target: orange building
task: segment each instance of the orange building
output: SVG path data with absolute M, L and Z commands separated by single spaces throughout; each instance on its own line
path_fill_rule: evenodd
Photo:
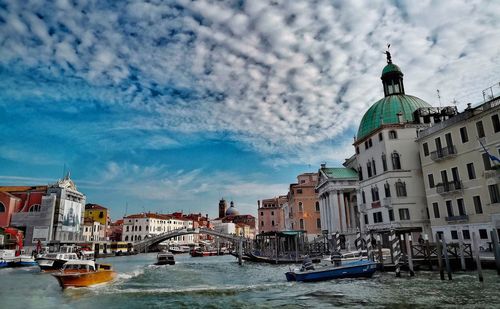
M 259 233 L 274 231 L 280 231 L 285 230 L 285 223 L 283 210 L 283 206 L 287 203 L 288 199 L 286 195 L 281 196 L 268 199 L 263 199 L 262 202 L 258 200 L 258 215 Z
M 315 191 L 318 181 L 318 173 L 305 173 L 297 176 L 298 183 L 290 184 L 288 196 L 288 205 L 290 222 L 292 230 L 305 230 L 308 238 L 310 241 L 316 237 L 321 237 L 321 226 L 319 202 Z

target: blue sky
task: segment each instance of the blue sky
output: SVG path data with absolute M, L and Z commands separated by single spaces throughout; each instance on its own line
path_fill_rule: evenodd
M 438 106 L 436 89 L 440 89 L 442 105 L 455 101 L 460 110 L 469 102 L 480 102 L 483 89 L 499 81 L 500 3 L 493 1 L 292 1 L 62 1 L 0 1 L 0 185 L 52 183 L 62 176 L 64 164 L 88 200 L 111 208 L 113 219 L 123 215 L 128 202 L 128 214 L 145 210 L 168 212 L 179 210 L 215 215 L 219 197 L 233 199 L 242 212 L 256 214 L 256 200 L 286 193 L 298 173 L 317 170 L 321 161 L 335 167 L 353 153 L 351 142 L 364 111 L 383 95 L 379 76 L 385 63 L 384 46 L 390 41 L 394 61 L 405 72 L 405 91 Z

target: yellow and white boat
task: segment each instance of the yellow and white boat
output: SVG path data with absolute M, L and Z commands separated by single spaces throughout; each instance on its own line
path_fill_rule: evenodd
M 93 261 L 89 260 L 70 260 L 64 264 L 60 272 L 51 274 L 56 278 L 63 289 L 69 287 L 86 287 L 111 281 L 116 277 L 116 273 L 112 269 L 111 265 L 107 264 L 97 264 Z

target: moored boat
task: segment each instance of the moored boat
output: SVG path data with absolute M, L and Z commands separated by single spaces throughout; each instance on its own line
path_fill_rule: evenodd
M 190 253 L 191 256 L 194 257 L 215 256 L 219 255 L 219 254 L 217 250 L 207 250 L 199 249 L 197 250 L 192 250 Z
M 76 253 L 48 253 L 40 258 L 35 259 L 41 270 L 42 271 L 56 271 L 61 269 L 66 262 L 74 260 L 79 260 L 79 259 Z
M 159 252 L 157 256 L 157 263 L 156 261 L 155 265 L 174 265 L 175 263 L 174 255 L 170 252 Z
M 187 253 L 191 250 L 189 246 L 171 246 L 173 247 L 169 247 L 169 251 L 174 254 L 178 254 Z
M 24 255 L 22 255 L 17 257 L 12 261 L 10 266 L 15 267 L 26 267 L 37 266 L 37 263 L 33 257 Z
M 111 265 L 105 264 L 97 264 L 93 261 L 87 260 L 72 260 L 65 263 L 59 272 L 51 274 L 56 278 L 63 289 L 69 287 L 87 287 L 98 284 L 109 282 L 115 278 L 116 274 L 112 269 Z
M 335 266 L 326 266 L 318 268 L 310 267 L 299 270 L 290 271 L 285 274 L 288 281 L 295 281 L 310 282 L 344 278 L 351 278 L 372 277 L 377 269 L 377 263 L 367 260 L 359 260 L 357 261 L 351 261 L 345 265 Z

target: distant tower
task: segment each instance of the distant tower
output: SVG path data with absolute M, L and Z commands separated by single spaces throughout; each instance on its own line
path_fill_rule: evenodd
M 221 218 L 225 217 L 225 215 L 227 208 L 227 203 L 225 199 L 223 197 L 219 202 L 219 218 Z

